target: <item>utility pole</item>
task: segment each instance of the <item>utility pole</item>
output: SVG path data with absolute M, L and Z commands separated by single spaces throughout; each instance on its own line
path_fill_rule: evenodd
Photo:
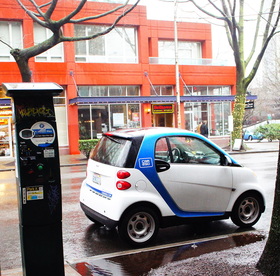
M 178 51 L 178 40 L 177 21 L 177 11 L 178 5 L 177 0 L 174 0 L 174 35 L 175 53 L 175 68 L 176 86 L 176 93 L 177 111 L 177 127 L 180 128 L 181 128 L 181 116 L 180 97 L 180 85 L 179 70 Z

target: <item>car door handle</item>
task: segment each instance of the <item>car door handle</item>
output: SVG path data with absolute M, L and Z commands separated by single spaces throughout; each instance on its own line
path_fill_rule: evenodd
M 162 172 L 168 170 L 170 168 L 170 164 L 168 162 L 158 159 L 156 160 L 155 161 L 156 167 L 156 171 L 158 172 Z

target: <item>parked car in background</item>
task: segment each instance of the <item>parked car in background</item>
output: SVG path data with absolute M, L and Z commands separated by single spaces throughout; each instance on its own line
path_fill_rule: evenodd
M 248 130 L 245 130 L 244 134 L 243 135 L 243 139 L 247 141 L 257 140 L 261 140 L 260 141 L 264 138 L 263 134 L 262 134 L 258 132 L 252 132 Z
M 184 130 L 172 128 L 144 128 L 140 129 L 127 129 L 104 133 L 101 139 L 91 153 L 88 162 L 86 179 L 82 183 L 80 194 L 80 202 L 82 210 L 89 219 L 99 225 L 105 225 L 110 228 L 117 227 L 120 237 L 134 246 L 143 246 L 155 239 L 159 228 L 203 220 L 211 221 L 231 218 L 236 225 L 242 227 L 250 227 L 256 223 L 265 209 L 265 201 L 263 193 L 254 173 L 249 169 L 242 166 L 227 153 L 202 135 Z

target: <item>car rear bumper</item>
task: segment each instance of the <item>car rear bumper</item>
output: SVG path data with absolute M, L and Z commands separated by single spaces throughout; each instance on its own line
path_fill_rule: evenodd
M 117 226 L 118 222 L 118 221 L 113 220 L 108 218 L 109 217 L 104 216 L 97 212 L 91 209 L 81 202 L 80 203 L 81 207 L 84 212 L 87 216 L 100 223 L 105 225 L 110 228 L 115 228 Z

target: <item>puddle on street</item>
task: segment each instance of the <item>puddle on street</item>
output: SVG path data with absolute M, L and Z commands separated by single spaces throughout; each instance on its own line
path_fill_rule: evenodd
M 165 248 L 149 249 L 141 249 L 136 253 L 129 253 L 117 256 L 100 259 L 87 260 L 87 262 L 83 262 L 72 264 L 72 267 L 83 276 L 137 276 L 144 275 L 152 269 L 155 269 L 171 262 L 178 261 L 208 253 L 224 250 L 239 246 L 243 246 L 252 243 L 263 240 L 265 236 L 251 233 L 245 233 L 247 234 L 233 235 L 233 236 L 206 241 L 199 241 L 195 243 L 190 243 L 183 245 Z

